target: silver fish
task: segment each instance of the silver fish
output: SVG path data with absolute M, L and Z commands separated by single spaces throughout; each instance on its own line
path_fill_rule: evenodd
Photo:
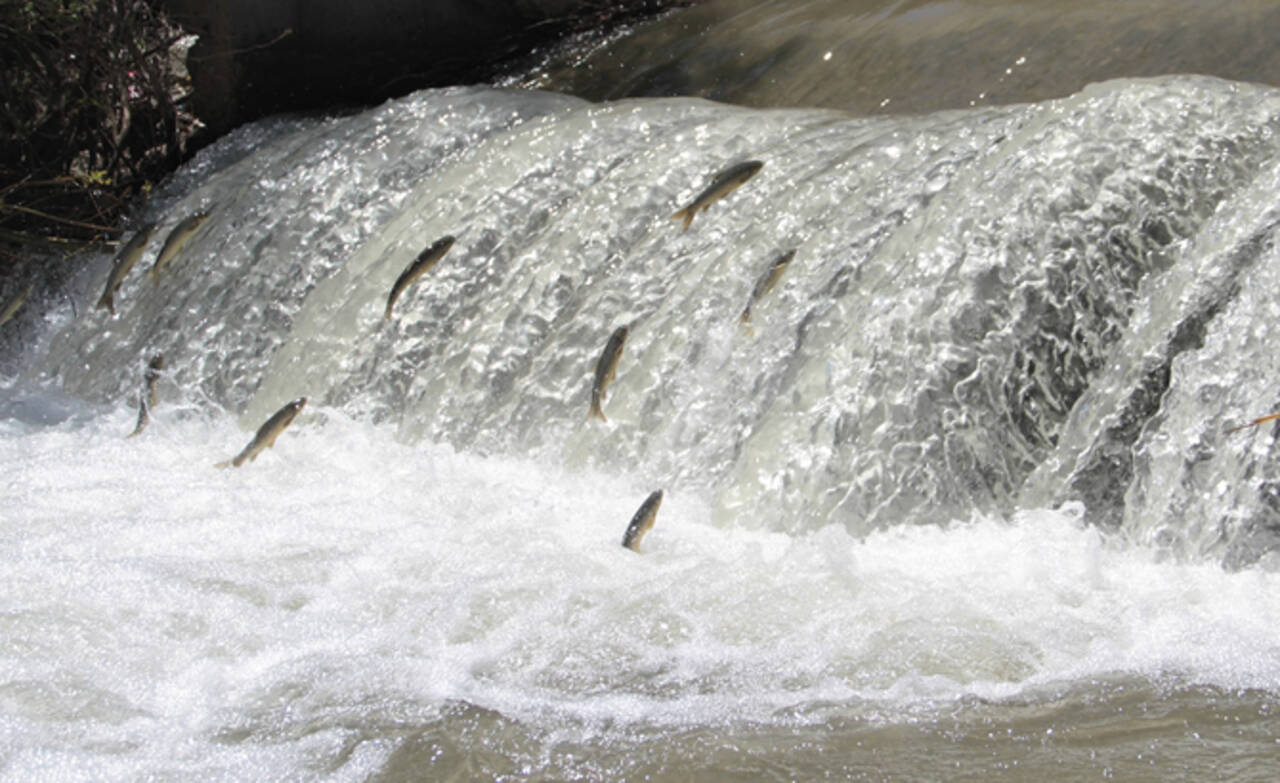
M 628 327 L 624 325 L 617 328 L 610 337 L 596 365 L 591 392 L 591 399 L 588 419 L 595 417 L 603 421 L 607 421 L 601 407 L 602 400 L 605 396 L 608 385 L 614 380 L 624 344 L 629 332 Z
M 97 304 L 97 309 L 106 308 L 114 315 L 114 297 L 119 290 L 125 278 L 142 255 L 150 238 L 156 227 L 153 222 L 139 229 L 117 255 L 107 281 L 104 292 Z
M 768 269 L 760 275 L 755 284 L 749 300 L 740 317 L 740 323 L 749 325 L 751 318 L 751 309 L 754 304 L 773 289 L 783 273 L 797 252 L 795 249 L 791 249 L 774 260 Z
M 10 302 L 0 314 L 0 325 L 2 325 L 12 318 L 21 307 L 34 288 L 34 283 L 30 284 Z
M 625 532 L 622 542 L 622 546 L 638 553 L 640 549 L 641 540 L 648 531 L 652 529 L 656 520 L 656 515 L 663 499 L 663 489 L 655 491 L 648 496 L 634 515 Z
M 188 216 L 179 222 L 169 234 L 164 243 L 150 272 L 150 276 L 153 281 L 158 281 L 160 275 L 171 259 L 175 257 L 209 217 L 211 213 L 207 211 Z
M 763 167 L 764 163 L 755 159 L 734 165 L 715 174 L 711 183 L 687 206 L 671 216 L 672 220 L 683 220 L 683 230 L 687 230 L 697 213 L 704 210 L 717 201 L 723 198 L 748 181 Z
M 259 428 L 251 441 L 240 453 L 230 460 L 218 463 L 214 466 L 221 468 L 241 466 L 245 461 L 252 461 L 264 450 L 273 446 L 276 439 L 292 422 L 304 407 L 307 401 L 305 397 L 300 397 L 288 403 L 273 415 Z
M 151 359 L 144 374 L 144 390 L 140 399 L 138 420 L 134 431 L 128 437 L 133 437 L 139 435 L 149 423 L 149 410 L 155 407 L 157 400 L 157 394 L 156 387 L 161 371 L 164 367 L 164 357 L 158 354 Z
M 448 251 L 453 245 L 455 240 L 454 236 L 445 236 L 433 243 L 419 254 L 415 261 L 410 264 L 395 281 L 388 299 L 383 319 L 391 319 L 394 304 L 403 292 L 420 277 L 432 268 Z

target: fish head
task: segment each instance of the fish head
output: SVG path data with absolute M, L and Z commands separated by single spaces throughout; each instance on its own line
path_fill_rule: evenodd
M 738 166 L 732 181 L 736 185 L 740 185 L 751 179 L 760 171 L 764 164 L 762 161 L 754 160 L 743 162 Z
M 307 401 L 306 397 L 300 397 L 293 400 L 286 405 L 281 409 L 285 414 L 277 430 L 278 431 L 288 426 L 293 422 L 304 407 Z
M 178 225 L 178 229 L 194 232 L 199 227 L 207 220 L 212 212 L 207 211 L 198 213 L 191 215 L 185 219 Z

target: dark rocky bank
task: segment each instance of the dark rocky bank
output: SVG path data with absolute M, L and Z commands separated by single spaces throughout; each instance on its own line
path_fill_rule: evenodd
M 167 11 L 183 28 L 201 36 L 187 57 L 194 85 L 194 111 L 214 137 L 242 123 L 273 113 L 369 105 L 427 87 L 488 81 L 536 49 L 548 46 L 567 35 L 592 30 L 605 30 L 689 1 L 661 0 L 372 0 L 355 4 L 346 0 L 309 0 L 305 4 L 256 0 L 165 0 Z
M 0 0 L 0 277 L 0 310 L 35 279 L 27 310 L 62 287 L 80 251 L 114 246 L 130 207 L 199 148 L 240 124 L 277 113 L 339 110 L 364 107 L 426 87 L 486 82 L 572 34 L 600 34 L 692 0 L 372 0 L 308 0 L 307 4 L 274 0 L 33 0 L 21 3 Z

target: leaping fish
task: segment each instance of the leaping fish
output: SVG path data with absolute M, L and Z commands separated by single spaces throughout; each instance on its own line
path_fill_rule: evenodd
M 34 283 L 31 283 L 8 304 L 0 315 L 0 325 L 2 325 L 12 318 L 21 307 L 34 288 Z
M 740 323 L 747 325 L 751 322 L 751 309 L 754 304 L 773 289 L 796 253 L 796 249 L 791 249 L 774 260 L 768 269 L 760 275 L 755 284 L 749 300 L 740 317 Z
M 606 394 L 607 387 L 615 379 L 618 365 L 625 341 L 628 335 L 628 327 L 624 325 L 619 327 L 613 332 L 596 364 L 591 393 L 591 399 L 588 419 L 595 417 L 603 421 L 607 421 L 601 406 L 602 401 Z
M 158 354 L 150 360 L 144 374 L 144 389 L 140 400 L 138 420 L 134 431 L 128 437 L 133 437 L 139 435 L 149 423 L 149 410 L 155 407 L 157 400 L 156 384 L 164 367 L 164 360 L 163 355 Z
M 179 222 L 169 234 L 164 243 L 150 272 L 150 276 L 153 281 L 158 281 L 161 274 L 171 259 L 177 255 L 196 232 L 210 216 L 211 212 L 206 211 L 188 216 Z
M 114 315 L 114 297 L 119 290 L 125 278 L 142 255 L 151 236 L 156 228 L 155 224 L 151 223 L 139 229 L 117 255 L 107 281 L 104 292 L 97 304 L 97 309 L 106 308 Z
M 653 527 L 656 520 L 656 515 L 663 498 L 663 490 L 659 489 L 650 494 L 635 513 L 626 530 L 622 542 L 622 546 L 638 553 L 640 549 L 641 538 Z
M 215 468 L 240 467 L 245 461 L 252 461 L 264 450 L 273 446 L 276 439 L 291 423 L 306 404 L 306 397 L 300 397 L 288 403 L 273 415 L 259 428 L 251 441 L 240 453 L 230 460 L 217 463 Z
M 395 282 L 390 293 L 385 310 L 384 319 L 391 319 L 394 304 L 403 292 L 420 277 L 432 268 L 448 251 L 453 245 L 455 240 L 454 236 L 446 236 L 437 240 L 419 254 L 415 260 L 402 272 Z
M 672 220 L 683 220 L 683 230 L 687 230 L 698 212 L 706 210 L 710 205 L 723 198 L 752 178 L 763 167 L 764 163 L 756 160 L 750 160 L 732 166 L 717 173 L 710 184 L 687 206 L 671 216 Z
M 1258 418 L 1250 422 L 1227 429 L 1224 434 L 1230 434 L 1240 430 L 1255 426 L 1280 418 L 1280 413 L 1273 413 Z

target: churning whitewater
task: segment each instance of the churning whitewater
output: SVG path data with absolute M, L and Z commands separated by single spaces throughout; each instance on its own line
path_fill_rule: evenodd
M 208 456 L 244 438 L 231 419 L 169 412 L 139 439 L 124 440 L 133 412 L 122 407 L 51 427 L 5 427 L 2 443 L 9 507 L 22 509 L 5 532 L 2 746 L 9 780 L 135 779 L 152 774 L 262 780 L 322 773 L 359 781 L 382 766 L 407 727 L 429 725 L 460 701 L 534 724 L 597 735 L 630 726 L 726 725 L 736 721 L 808 723 L 853 713 L 904 721 L 959 699 L 1024 697 L 1066 682 L 1130 675 L 1178 678 L 1230 688 L 1279 688 L 1275 629 L 1280 622 L 1280 576 L 1254 569 L 1229 574 L 1215 564 L 1179 565 L 1117 542 L 1079 523 L 1079 508 L 1021 513 L 1007 521 L 980 519 L 950 528 L 904 524 L 860 539 L 836 524 L 800 535 L 719 527 L 693 492 L 670 496 L 641 556 L 618 546 L 619 531 L 643 494 L 626 478 L 515 459 L 458 454 L 446 445 L 400 444 L 389 426 L 369 426 L 330 409 L 302 414 L 294 434 L 242 472 L 211 469 Z
M 966 700 L 1045 699 L 1053 689 L 1117 678 L 1280 693 L 1280 482 L 1272 424 L 1226 432 L 1280 407 L 1280 368 L 1270 336 L 1280 278 L 1280 91 L 1194 76 L 1101 83 L 1060 101 L 910 117 L 853 118 L 831 111 L 741 109 L 688 98 L 593 104 L 556 94 L 473 88 L 424 91 L 350 118 L 272 121 L 245 127 L 200 155 L 137 216 L 156 232 L 118 290 L 105 254 L 41 320 L 0 391 L 0 461 L 5 473 L 0 565 L 0 745 L 7 779 L 127 779 L 158 775 L 261 779 L 299 775 L 358 780 L 384 769 L 411 728 L 431 725 L 459 703 L 582 739 L 620 730 L 749 724 L 807 725 L 852 715 L 893 724 Z M 282 405 L 306 397 L 283 433 L 238 470 L 217 470 Z M 662 509 L 639 554 L 618 545 L 641 500 L 663 487 Z M 146 430 L 131 438 L 148 360 L 164 357 Z M 152 276 L 161 243 L 186 217 L 209 214 Z M 753 161 L 764 164 L 698 209 L 717 181 Z M 611 334 L 625 339 L 601 374 Z M 106 287 L 115 310 L 92 309 Z M 587 416 L 597 395 L 608 420 Z

